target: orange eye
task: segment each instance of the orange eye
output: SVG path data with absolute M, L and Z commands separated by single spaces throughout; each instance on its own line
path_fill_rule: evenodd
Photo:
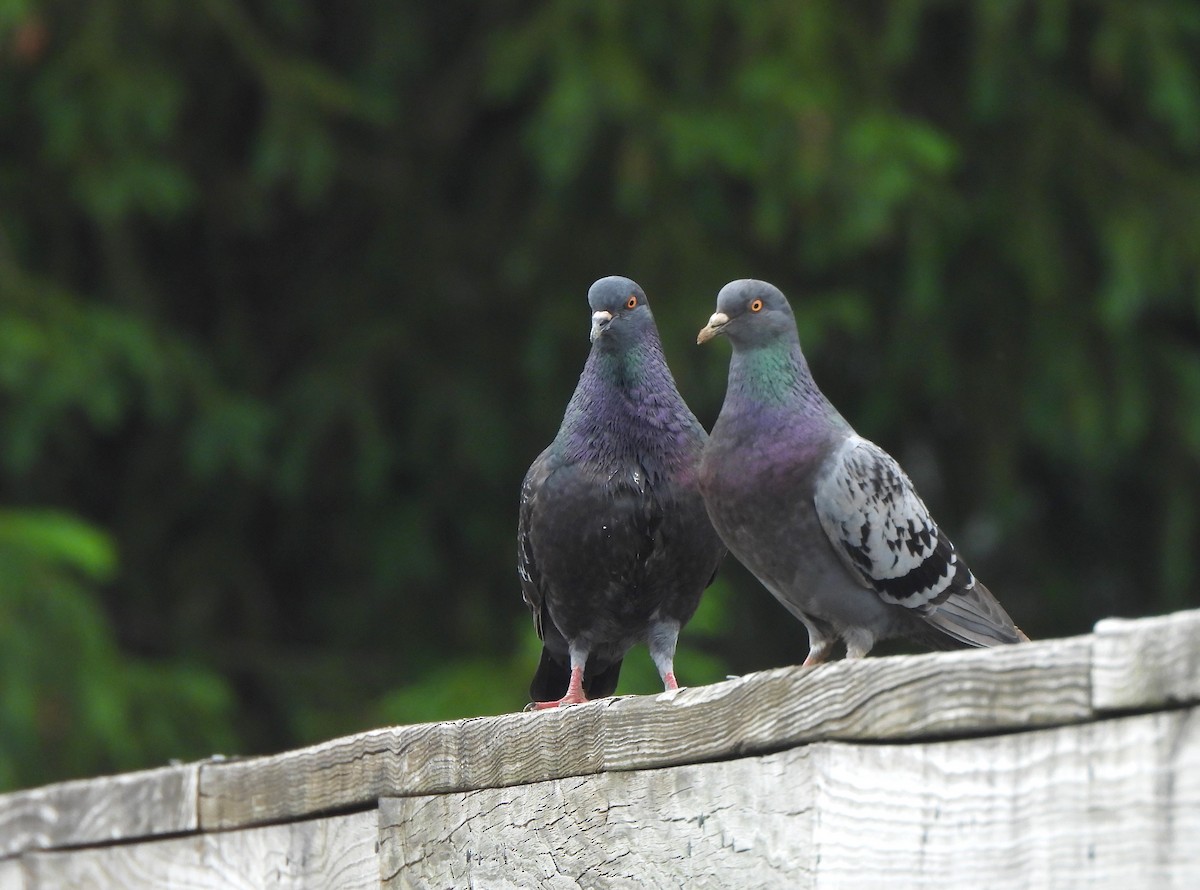
M 638 304 L 637 296 L 635 294 L 631 294 L 628 299 L 626 303 L 626 308 L 631 310 L 635 308 Z
M 763 307 L 763 303 L 761 299 L 756 299 L 751 302 L 749 307 L 751 312 L 758 313 Z

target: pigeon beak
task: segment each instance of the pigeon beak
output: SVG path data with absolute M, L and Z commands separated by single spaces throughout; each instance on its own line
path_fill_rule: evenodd
M 590 335 L 590 341 L 594 343 L 612 320 L 613 316 L 611 312 L 601 310 L 596 312 L 592 316 L 592 325 Z
M 720 333 L 724 327 L 729 322 L 729 318 L 725 313 L 717 312 L 711 316 L 707 325 L 701 329 L 697 337 L 697 344 L 704 344 Z

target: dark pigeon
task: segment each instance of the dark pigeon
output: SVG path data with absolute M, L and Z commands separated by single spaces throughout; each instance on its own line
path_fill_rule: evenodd
M 697 339 L 701 344 L 722 333 L 733 343 L 726 397 L 703 457 L 700 480 L 710 517 L 731 552 L 809 629 L 810 649 L 805 665 L 827 661 L 837 640 L 844 640 L 848 658 L 864 657 L 878 640 L 905 636 L 936 648 L 997 645 L 1028 640 L 992 595 L 974 576 L 947 536 L 940 530 L 897 462 L 876 445 L 860 437 L 818 389 L 803 354 L 791 308 L 781 291 L 764 281 L 742 280 L 729 283 L 718 294 L 717 310 Z
M 556 437 L 529 468 L 521 490 L 518 536 L 518 569 L 525 598 L 544 648 L 529 691 L 537 708 L 577 703 L 614 694 L 623 658 L 635 642 L 646 641 L 666 689 L 678 688 L 672 667 L 678 634 L 697 608 L 702 591 L 711 581 L 725 550 L 707 516 L 695 477 L 707 435 L 680 395 L 664 359 L 659 336 L 643 290 L 630 279 L 613 276 L 595 282 L 587 295 L 592 312 L 591 351 Z

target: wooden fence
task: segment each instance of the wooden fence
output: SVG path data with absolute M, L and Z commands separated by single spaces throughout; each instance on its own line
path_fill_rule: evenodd
M 662 695 L 611 699 L 566 709 L 381 729 L 274 756 L 200 762 L 105 778 L 69 782 L 0 796 L 0 890 L 171 888 L 516 888 L 752 888 L 1043 887 L 1200 888 L 1200 610 L 1141 620 L 1105 620 L 1092 635 L 996 649 L 839 662 L 812 669 L 783 668 Z

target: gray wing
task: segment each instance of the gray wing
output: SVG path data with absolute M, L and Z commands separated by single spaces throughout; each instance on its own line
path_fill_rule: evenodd
M 972 574 L 958 557 L 951 541 L 942 534 L 897 462 L 878 446 L 860 437 L 850 436 L 830 458 L 814 489 L 814 503 L 821 525 L 845 565 L 863 586 L 873 589 L 884 601 L 927 612 L 957 589 L 967 589 L 975 583 Z
M 895 460 L 877 445 L 853 435 L 833 454 L 814 490 L 814 505 L 824 531 L 849 571 L 862 585 L 875 591 L 884 601 L 913 609 L 930 625 L 967 645 L 984 646 L 1028 640 L 991 594 L 974 576 L 955 550 L 953 543 L 940 531 L 906 475 Z

